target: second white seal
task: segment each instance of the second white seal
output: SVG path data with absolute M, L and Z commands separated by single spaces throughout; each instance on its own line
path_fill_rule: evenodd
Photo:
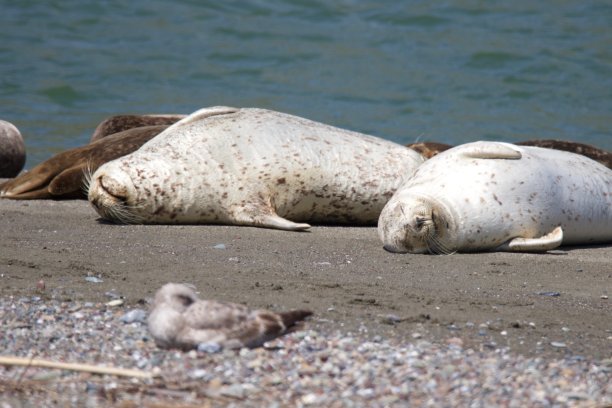
M 386 249 L 392 252 L 433 253 L 471 252 L 492 250 L 515 251 L 546 251 L 563 244 L 570 245 L 612 242 L 612 171 L 599 163 L 578 154 L 535 147 L 528 147 L 496 142 L 476 142 L 459 146 L 441 153 L 424 163 L 396 193 L 383 209 L 379 219 L 378 231 Z

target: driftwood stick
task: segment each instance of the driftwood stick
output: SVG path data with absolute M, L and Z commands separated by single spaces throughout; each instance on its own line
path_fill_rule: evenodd
M 47 360 L 25 358 L 6 356 L 0 356 L 0 365 L 28 366 L 49 368 L 92 373 L 99 374 L 106 374 L 118 376 L 123 376 L 141 378 L 152 378 L 155 376 L 152 373 L 139 370 L 111 367 L 97 366 L 88 364 L 55 362 Z

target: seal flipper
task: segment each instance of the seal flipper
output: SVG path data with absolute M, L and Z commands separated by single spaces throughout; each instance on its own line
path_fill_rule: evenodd
M 44 162 L 43 162 L 29 171 L 21 173 L 20 175 L 2 184 L 0 196 L 8 198 L 27 198 L 26 193 L 34 192 L 42 190 L 46 190 L 48 182 L 58 173 Z M 40 197 L 32 197 L 36 199 Z
M 254 206 L 249 206 L 247 207 L 241 207 L 232 211 L 232 217 L 235 224 L 268 228 L 292 231 L 302 231 L 310 228 L 310 225 L 305 223 L 295 223 L 277 215 L 273 209 L 269 208 L 262 208 Z
M 63 171 L 50 182 L 48 188 L 50 194 L 57 198 L 66 198 L 71 197 L 86 198 L 81 189 L 83 182 L 85 171 L 85 165 L 80 165 L 69 168 Z M 74 186 L 78 186 L 75 191 Z
M 207 118 L 212 116 L 223 115 L 237 112 L 241 109 L 232 107 L 220 106 L 213 107 L 203 108 L 194 112 L 186 117 L 175 123 L 169 126 L 163 133 L 167 132 L 170 129 L 174 129 L 183 125 L 191 123 L 195 121 Z
M 556 248 L 561 245 L 563 238 L 563 232 L 561 226 L 557 227 L 550 233 L 538 238 L 515 238 L 494 249 L 497 251 L 520 252 L 545 252 Z
M 310 225 L 306 223 L 295 223 L 291 221 L 281 217 L 276 214 L 269 215 L 263 215 L 257 218 L 255 225 L 270 228 L 292 231 L 303 231 L 310 228 Z
M 484 159 L 507 159 L 516 160 L 521 158 L 522 156 L 521 152 L 514 146 L 508 143 L 494 142 L 477 142 L 464 145 L 457 148 L 458 152 L 462 155 L 469 158 Z
M 40 188 L 33 190 L 29 190 L 25 192 L 17 194 L 10 193 L 8 194 L 4 194 L 4 190 L 0 195 L 0 197 L 18 200 L 43 199 L 54 198 L 48 190 L 46 185 Z

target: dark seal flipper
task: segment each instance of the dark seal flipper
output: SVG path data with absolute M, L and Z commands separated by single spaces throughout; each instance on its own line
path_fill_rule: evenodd
M 134 151 L 167 128 L 167 125 L 160 125 L 135 128 L 109 136 L 87 145 L 62 152 L 41 163 L 25 173 L 14 179 L 10 180 L 0 187 L 0 197 L 15 199 L 60 199 L 75 198 L 86 199 L 86 194 L 83 190 L 87 171 L 91 174 L 104 163 L 126 155 Z

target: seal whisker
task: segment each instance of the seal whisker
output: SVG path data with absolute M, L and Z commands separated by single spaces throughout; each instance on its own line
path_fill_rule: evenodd
M 83 171 L 83 175 L 81 189 L 82 191 L 86 197 L 88 196 L 91 185 L 93 173 L 92 164 L 90 158 L 87 162 Z
M 440 255 L 449 255 L 457 252 L 449 249 L 444 243 L 443 244 L 437 236 L 434 229 L 434 231 L 429 233 L 426 237 L 426 244 L 428 249 L 430 253 Z
M 115 204 L 107 206 L 106 209 L 108 217 L 118 223 L 129 224 L 136 224 L 141 223 L 142 217 L 130 211 L 133 207 L 120 203 L 115 203 Z

